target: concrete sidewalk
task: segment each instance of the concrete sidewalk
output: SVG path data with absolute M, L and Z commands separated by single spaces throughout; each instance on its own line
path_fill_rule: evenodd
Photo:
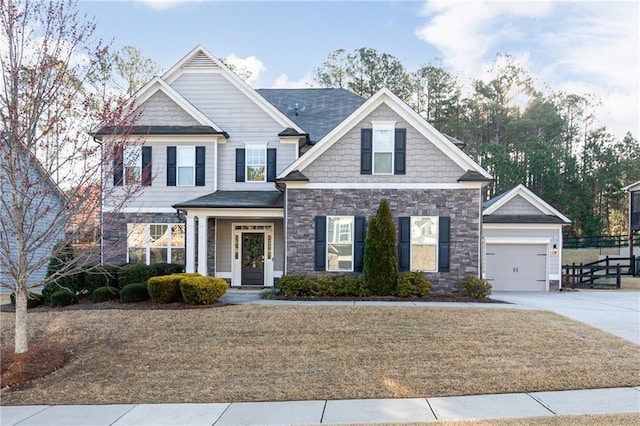
M 202 426 L 245 425 L 273 425 L 408 422 L 426 422 L 473 419 L 478 420 L 566 415 L 636 413 L 640 412 L 640 387 L 632 388 L 603 389 L 446 397 L 402 399 L 263 402 L 193 404 L 83 405 L 57 406 L 0 406 L 0 425 L 5 426 L 15 425 L 26 426 L 135 426 L 176 425 Z

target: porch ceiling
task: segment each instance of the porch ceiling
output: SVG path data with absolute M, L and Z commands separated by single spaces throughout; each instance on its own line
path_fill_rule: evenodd
M 218 191 L 190 200 L 176 204 L 173 207 L 177 209 L 202 208 L 216 209 L 227 208 L 271 209 L 284 207 L 284 194 L 279 191 Z

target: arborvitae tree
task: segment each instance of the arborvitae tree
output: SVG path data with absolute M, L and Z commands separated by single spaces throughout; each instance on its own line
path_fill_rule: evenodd
M 372 295 L 389 295 L 393 293 L 397 276 L 397 258 L 396 229 L 392 217 L 388 202 L 384 198 L 379 206 L 375 217 L 370 220 L 365 244 L 364 259 L 364 277 Z

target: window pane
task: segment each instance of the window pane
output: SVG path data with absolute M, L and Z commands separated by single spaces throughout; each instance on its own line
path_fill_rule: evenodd
M 265 180 L 265 167 L 263 166 L 247 166 L 247 181 L 262 182 L 266 181 Z
M 172 248 L 184 247 L 185 243 L 185 232 L 184 225 L 172 225 L 171 230 L 171 244 Z
M 415 245 L 411 247 L 411 254 L 412 258 L 411 269 L 415 271 L 436 271 L 436 246 L 432 245 Z
M 328 219 L 328 242 L 332 243 L 345 242 L 351 243 L 352 239 L 352 235 L 353 217 L 349 216 L 348 217 L 330 216 Z
M 374 173 L 392 173 L 392 153 L 374 153 Z
M 374 130 L 374 152 L 392 152 L 394 149 L 394 130 L 389 129 L 385 130 Z
M 428 244 L 435 245 L 437 242 L 437 232 L 438 228 L 437 217 L 416 217 L 412 218 L 411 239 L 412 244 Z
M 188 147 L 177 147 L 177 166 L 195 167 L 195 147 L 190 146 Z
M 328 263 L 328 270 L 341 270 L 348 271 L 352 270 L 352 244 L 327 244 L 328 257 L 327 255 Z
M 129 254 L 129 263 L 138 264 L 145 264 L 146 262 L 146 250 L 143 248 L 129 248 L 128 252 Z
M 180 264 L 184 265 L 185 264 L 184 255 L 184 249 L 182 248 L 173 248 L 172 246 L 171 254 L 172 258 L 171 259 L 171 263 Z
M 181 186 L 194 186 L 194 171 L 193 167 L 178 167 L 178 180 L 177 184 Z
M 152 246 L 168 246 L 168 225 L 151 224 L 150 227 L 150 242 Z
M 247 164 L 254 165 L 264 165 L 266 161 L 266 150 L 263 148 L 256 149 L 254 148 L 248 148 L 246 156 L 247 156 Z
M 128 230 L 127 243 L 128 247 L 145 247 L 147 239 L 147 228 L 146 224 L 128 224 Z
M 150 260 L 149 264 L 162 263 L 167 262 L 167 252 L 168 254 L 167 248 L 162 248 L 152 247 L 150 250 Z

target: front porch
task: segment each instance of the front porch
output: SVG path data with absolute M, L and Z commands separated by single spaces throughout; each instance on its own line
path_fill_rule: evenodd
M 284 269 L 284 233 L 283 222 L 284 214 L 282 193 L 273 191 L 234 192 L 220 191 L 209 195 L 174 206 L 186 215 L 185 271 L 222 278 L 228 281 L 232 287 L 247 286 L 270 287 L 274 286 L 274 279 L 282 276 Z

